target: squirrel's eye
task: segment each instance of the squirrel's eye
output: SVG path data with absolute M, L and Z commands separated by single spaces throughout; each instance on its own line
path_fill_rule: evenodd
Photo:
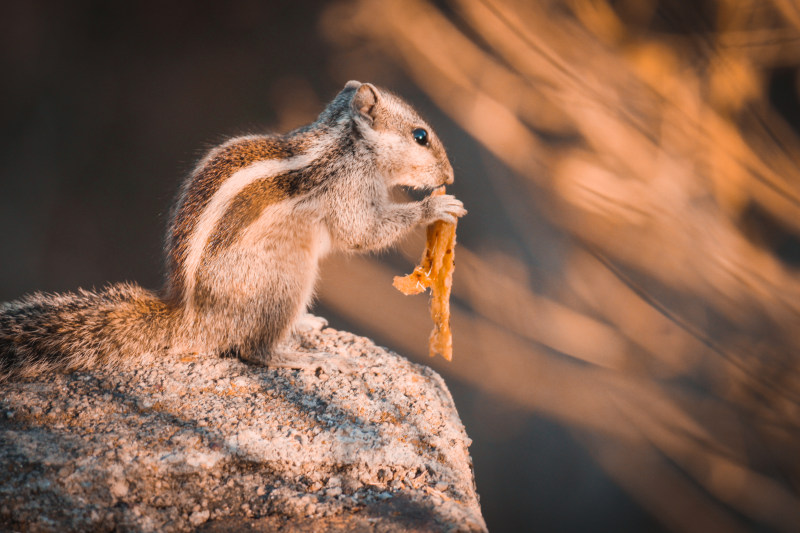
M 412 131 L 412 135 L 417 143 L 423 146 L 427 146 L 429 140 L 428 133 L 425 129 L 421 128 L 417 128 Z

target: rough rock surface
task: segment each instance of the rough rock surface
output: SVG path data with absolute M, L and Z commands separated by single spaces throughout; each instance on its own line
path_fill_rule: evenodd
M 484 531 L 468 449 L 469 442 L 447 389 L 439 374 L 374 345 L 370 340 L 328 328 L 305 331 L 294 340 L 296 350 L 329 352 L 351 368 L 345 374 L 330 368 L 311 371 L 260 368 L 237 360 L 206 356 L 170 356 L 134 362 L 122 368 L 50 376 L 36 381 L 0 383 L 0 529 L 34 531 Z

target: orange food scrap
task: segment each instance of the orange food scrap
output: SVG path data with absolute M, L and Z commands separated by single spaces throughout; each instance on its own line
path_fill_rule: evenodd
M 412 273 L 406 276 L 396 276 L 393 281 L 393 286 L 407 295 L 418 294 L 431 287 L 430 312 L 435 326 L 429 340 L 429 355 L 433 358 L 437 353 L 448 361 L 452 361 L 452 333 L 450 327 L 450 296 L 452 284 L 452 275 L 454 268 L 454 255 L 456 223 L 437 221 L 428 226 L 426 246 L 419 264 Z M 432 194 L 444 194 L 444 188 L 440 188 Z

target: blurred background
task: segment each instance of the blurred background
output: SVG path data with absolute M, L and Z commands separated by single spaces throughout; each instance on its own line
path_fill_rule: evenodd
M 800 4 L 794 0 L 449 0 L 354 0 L 290 3 L 252 2 L 19 2 L 4 6 L 0 29 L 0 301 L 34 290 L 61 291 L 130 279 L 154 289 L 161 285 L 161 247 L 169 206 L 179 184 L 205 149 L 234 134 L 285 130 L 309 122 L 350 78 L 391 87 L 421 110 L 444 140 L 457 173 L 453 191 L 471 211 L 459 224 L 453 301 L 454 361 L 427 358 L 428 315 L 425 297 L 404 297 L 391 287 L 392 276 L 409 272 L 423 248 L 422 229 L 394 251 L 377 256 L 333 257 L 325 262 L 315 311 L 339 327 L 367 336 L 444 374 L 466 426 L 485 518 L 491 531 L 797 531 L 800 526 L 800 164 Z

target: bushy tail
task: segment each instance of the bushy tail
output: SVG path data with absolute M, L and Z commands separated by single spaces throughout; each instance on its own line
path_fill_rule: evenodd
M 35 293 L 14 301 L 0 304 L 0 381 L 12 376 L 31 376 L 53 370 L 72 370 L 88 368 L 134 357 L 141 354 L 162 351 L 171 344 L 177 325 L 176 312 L 152 293 L 132 284 L 114 284 L 99 292 L 81 290 L 76 293 L 54 294 Z

